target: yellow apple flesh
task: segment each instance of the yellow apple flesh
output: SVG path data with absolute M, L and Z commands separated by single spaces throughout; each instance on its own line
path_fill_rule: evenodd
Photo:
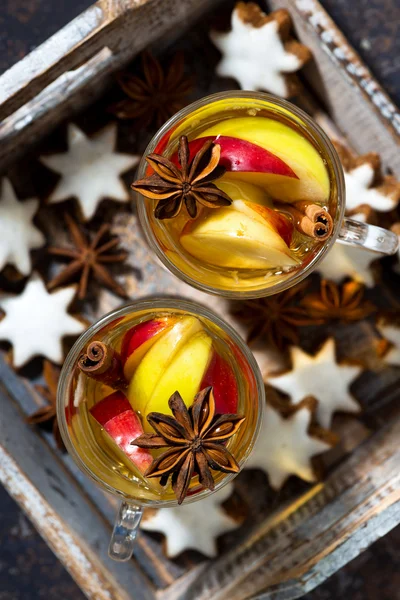
M 294 225 L 292 220 L 272 208 L 255 203 L 242 200 L 234 200 L 232 206 L 237 210 L 249 216 L 254 219 L 258 219 L 264 225 L 267 223 L 271 228 L 277 232 L 287 245 L 290 246 L 294 229 Z
M 202 326 L 200 322 L 197 318 L 190 316 L 186 316 L 180 320 L 158 339 L 145 355 L 136 370 L 128 388 L 128 397 L 133 409 L 143 414 L 146 406 L 151 397 L 156 386 L 159 380 L 177 353 L 193 335 L 202 330 Z
M 169 413 L 171 412 L 168 406 L 168 400 L 175 391 L 179 392 L 188 407 L 192 404 L 195 396 L 200 389 L 200 385 L 206 371 L 212 355 L 212 338 L 204 331 L 200 331 L 187 341 L 185 345 L 175 354 L 174 358 L 165 371 L 159 380 L 145 408 L 143 415 L 143 426 L 145 431 L 153 431 L 146 418 L 150 412 L 156 412 Z
M 236 181 L 244 181 L 264 188 L 274 198 L 284 202 L 292 202 L 305 200 L 322 203 L 328 200 L 330 189 L 329 179 L 326 167 L 320 154 L 307 139 L 290 127 L 276 120 L 263 117 L 241 117 L 227 119 L 201 132 L 200 137 L 232 136 L 255 144 L 277 156 L 291 168 L 298 178 L 288 177 L 273 173 L 264 172 L 232 171 L 228 173 L 230 179 Z
M 241 200 L 273 208 L 273 204 L 271 198 L 263 188 L 247 182 L 238 180 L 231 179 L 229 175 L 225 175 L 216 181 L 215 184 L 230 197 L 233 201 L 237 200 Z
M 175 317 L 171 316 L 158 319 L 152 319 L 148 321 L 140 323 L 129 330 L 124 336 L 121 349 L 121 359 L 123 364 L 125 379 L 130 382 L 137 367 L 145 355 L 161 335 L 171 328 L 176 321 Z
M 261 219 L 259 214 L 250 215 L 249 202 L 247 214 L 233 206 L 216 210 L 211 209 L 196 221 L 189 221 L 183 230 L 180 241 L 184 249 L 190 254 L 199 260 L 217 266 L 232 269 L 262 269 L 292 267 L 297 265 L 298 261 L 284 240 L 266 219 Z

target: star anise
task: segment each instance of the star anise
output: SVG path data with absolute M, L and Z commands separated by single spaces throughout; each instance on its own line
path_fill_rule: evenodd
M 71 260 L 70 264 L 51 280 L 47 285 L 50 290 L 66 283 L 75 278 L 79 273 L 79 285 L 78 296 L 81 300 L 86 296 L 89 278 L 91 273 L 96 280 L 124 298 L 128 297 L 124 288 L 112 278 L 108 270 L 104 265 L 114 263 L 122 263 L 127 257 L 127 252 L 108 253 L 119 244 L 119 239 L 115 237 L 100 245 L 101 241 L 111 228 L 108 224 L 103 224 L 90 242 L 83 230 L 69 215 L 65 213 L 65 219 L 75 248 L 67 248 L 51 246 L 47 249 L 50 254 L 67 258 Z
M 29 424 L 35 424 L 44 427 L 51 426 L 53 435 L 58 448 L 63 451 L 65 451 L 65 447 L 61 437 L 58 425 L 56 410 L 57 389 L 60 370 L 52 365 L 50 361 L 44 360 L 43 373 L 46 385 L 35 385 L 35 388 L 43 398 L 47 400 L 48 404 L 40 408 L 26 419 Z
M 299 305 L 308 284 L 303 282 L 285 291 L 269 297 L 239 302 L 233 306 L 232 311 L 249 329 L 246 343 L 251 344 L 258 340 L 262 339 L 280 351 L 284 351 L 288 345 L 297 345 L 299 341 L 298 327 L 314 324 L 308 316 L 306 310 Z
M 131 186 L 134 190 L 151 199 L 159 200 L 155 210 L 155 218 L 160 219 L 173 218 L 179 214 L 184 202 L 190 218 L 196 218 L 199 204 L 209 208 L 216 208 L 230 205 L 232 201 L 229 196 L 211 182 L 222 176 L 225 172 L 225 168 L 218 164 L 220 159 L 220 146 L 208 139 L 191 160 L 187 136 L 181 136 L 179 142 L 178 157 L 181 169 L 164 156 L 152 153 L 145 158 L 155 173 L 143 179 L 135 181 Z
M 135 76 L 128 72 L 121 73 L 118 77 L 118 83 L 123 91 L 128 97 L 111 107 L 111 111 L 120 119 L 135 119 L 141 128 L 145 128 L 153 123 L 159 128 L 169 118 L 186 105 L 185 99 L 191 91 L 193 86 L 193 79 L 184 75 L 184 53 L 177 53 L 173 58 L 165 74 L 160 64 L 149 52 L 143 52 L 142 59 L 143 78 Z
M 373 304 L 364 298 L 364 287 L 361 283 L 354 281 L 347 282 L 340 286 L 331 281 L 322 279 L 320 285 L 320 290 L 305 297 L 301 304 L 306 309 L 307 313 L 316 325 L 323 324 L 336 320 L 342 322 L 351 322 L 363 319 L 373 313 L 376 309 Z
M 160 484 L 164 486 L 172 475 L 172 487 L 179 503 L 182 503 L 186 495 L 194 472 L 198 473 L 200 484 L 209 490 L 214 490 L 214 481 L 211 469 L 228 473 L 238 473 L 239 465 L 234 457 L 225 446 L 225 442 L 237 432 L 245 419 L 243 415 L 231 414 L 215 415 L 215 403 L 212 386 L 202 390 L 197 394 L 191 407 L 187 409 L 179 393 L 175 392 L 170 398 L 168 403 L 174 417 L 153 411 L 147 416 L 147 420 L 156 432 L 143 434 L 131 443 L 142 448 L 154 449 L 169 447 L 167 451 L 155 458 L 145 474 L 146 477 L 160 477 Z

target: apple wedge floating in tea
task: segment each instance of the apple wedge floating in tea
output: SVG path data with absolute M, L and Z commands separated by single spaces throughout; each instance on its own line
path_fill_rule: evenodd
M 239 209 L 236 205 L 216 211 L 210 210 L 196 221 L 190 221 L 185 225 L 180 238 L 180 243 L 187 252 L 201 261 L 232 269 L 268 269 L 276 266 L 285 267 L 296 266 L 298 262 L 278 230 L 276 221 L 280 220 L 286 223 L 287 232 L 292 231 L 293 227 L 289 220 L 270 209 L 263 207 L 266 215 L 262 216 L 253 209 L 249 203 L 247 212 Z M 283 226 L 279 222 L 280 232 Z
M 333 221 L 329 211 L 330 181 L 326 164 L 320 152 L 301 130 L 274 118 L 247 115 L 216 120 L 209 126 L 200 127 L 196 121 L 188 119 L 189 127 L 193 129 L 193 140 L 182 134 L 177 140 L 177 130 L 173 131 L 163 147 L 164 154 L 150 153 L 146 158 L 148 164 L 147 177 L 132 183 L 133 189 L 144 197 L 153 235 L 158 239 L 163 254 L 178 270 L 199 281 L 222 282 L 231 277 L 232 285 L 245 287 L 253 279 L 285 274 L 301 268 L 333 231 Z M 177 129 L 183 131 L 183 123 Z
M 227 172 L 242 173 L 261 173 L 298 179 L 296 173 L 282 160 L 279 157 L 263 147 L 246 140 L 231 136 L 219 135 L 205 135 L 200 138 L 192 140 L 189 144 L 189 153 L 191 160 L 199 152 L 206 141 L 210 140 L 221 147 L 219 164 L 223 166 Z M 179 159 L 177 153 L 171 158 L 175 164 L 179 165 Z
M 315 147 L 306 138 L 293 128 L 274 119 L 259 117 L 244 117 L 228 119 L 203 131 L 200 139 L 193 142 L 197 144 L 211 138 L 216 144 L 233 136 L 245 143 L 250 143 L 258 150 L 252 152 L 260 158 L 249 161 L 237 160 L 237 151 L 228 146 L 224 152 L 221 148 L 221 153 L 224 157 L 227 170 L 232 178 L 244 180 L 265 188 L 272 197 L 281 202 L 293 202 L 306 200 L 321 203 L 326 203 L 329 197 L 330 185 L 327 170 L 323 159 Z M 272 155 L 278 161 L 274 170 L 271 170 L 269 162 L 263 156 L 265 152 Z M 278 167 L 281 163 L 285 165 L 286 171 Z M 257 163 L 261 168 L 248 168 Z
M 135 409 L 144 413 L 158 382 L 170 365 L 175 355 L 192 337 L 196 333 L 201 330 L 201 323 L 194 317 L 184 317 L 176 322 L 174 326 L 157 340 L 157 341 L 144 356 L 133 376 L 129 384 L 129 389 L 128 396 L 131 402 L 135 404 Z
M 125 335 L 123 339 L 121 351 L 121 357 L 123 364 L 125 379 L 130 380 L 134 372 L 144 356 L 147 352 L 154 344 L 156 340 L 160 337 L 162 333 L 171 328 L 174 322 L 173 318 L 161 318 L 143 322 L 130 329 Z
M 145 418 L 144 423 L 145 430 L 148 430 L 146 418 L 149 413 L 154 412 L 161 412 L 164 410 L 165 398 L 170 398 L 176 390 L 177 382 L 179 380 L 179 392 L 185 404 L 188 406 L 193 402 L 193 398 L 199 390 L 201 382 L 210 360 L 212 352 L 212 340 L 209 335 L 204 332 L 198 332 L 189 339 L 180 349 L 176 354 L 157 382 L 151 395 L 142 413 Z M 131 401 L 135 402 L 135 397 L 130 395 Z
M 203 389 L 212 386 L 215 400 L 216 410 L 217 413 L 236 413 L 238 404 L 238 390 L 237 381 L 232 368 L 226 360 L 220 355 L 213 350 L 213 355 L 200 386 Z
M 121 334 L 116 336 L 108 329 L 104 330 L 105 338 L 91 341 L 77 363 L 86 386 L 84 401 L 80 402 L 70 425 L 79 427 L 90 426 L 94 438 L 103 449 L 115 459 L 115 469 L 148 493 L 169 496 L 173 493 L 180 503 L 191 489 L 214 488 L 213 473 L 236 473 L 239 468 L 237 461 L 230 451 L 228 441 L 236 436 L 246 416 L 237 414 L 239 406 L 239 386 L 234 355 L 230 346 L 225 347 L 205 322 L 192 315 L 165 311 L 150 318 L 140 318 L 135 322 L 121 320 L 116 326 Z M 101 454 L 96 454 L 91 464 L 98 464 Z M 87 411 L 89 418 L 79 417 L 80 411 Z M 185 479 L 185 485 L 177 483 L 178 476 Z M 191 458 L 186 465 L 185 456 Z M 160 480 L 155 486 L 153 478 Z M 184 463 L 187 470 L 182 474 Z
M 122 452 L 123 458 L 128 457 L 143 474 L 152 463 L 152 458 L 149 451 L 132 445 L 132 440 L 140 436 L 143 432 L 143 428 L 140 420 L 127 399 L 120 391 L 116 391 L 93 406 L 90 410 L 90 414 L 102 427 L 104 431 L 107 444 L 112 446 L 115 453 L 118 449 Z

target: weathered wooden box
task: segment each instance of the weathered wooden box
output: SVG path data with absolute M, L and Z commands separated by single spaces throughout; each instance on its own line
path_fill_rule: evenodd
M 101 600 L 166 598 L 192 600 L 265 598 L 296 599 L 319 584 L 400 522 L 400 414 L 399 397 L 400 375 L 398 370 L 366 371 L 357 385 L 357 397 L 361 398 L 365 414 L 359 419 L 342 420 L 338 426 L 342 439 L 340 447 L 326 459 L 327 476 L 319 485 L 288 484 L 280 494 L 272 494 L 264 476 L 250 471 L 239 476 L 235 494 L 249 505 L 249 514 L 243 526 L 221 539 L 219 558 L 210 561 L 192 552 L 175 561 L 166 558 L 159 538 L 141 532 L 133 559 L 124 565 L 112 562 L 106 555 L 116 504 L 79 473 L 69 457 L 58 452 L 50 435 L 28 427 L 24 418 L 39 404 L 28 373 L 14 373 L 4 353 L 0 357 L 0 480 L 21 506 L 88 597 Z M 17 174 L 19 161 L 61 122 L 72 117 L 100 97 L 110 84 L 113 73 L 149 45 L 160 54 L 183 35 L 181 47 L 199 50 L 200 42 L 185 32 L 192 26 L 207 29 L 206 15 L 218 4 L 212 0 L 101 0 L 0 77 L 0 170 Z M 384 165 L 400 178 L 400 114 L 316 0 L 270 0 L 270 8 L 289 8 L 299 39 L 313 50 L 314 60 L 304 71 L 305 94 L 299 101 L 332 135 L 344 137 L 357 152 L 380 151 Z M 176 294 L 207 302 L 218 312 L 226 313 L 226 301 L 207 297 L 179 282 L 153 262 L 139 232 L 135 214 L 126 222 L 112 220 L 144 275 L 129 291 L 132 298 L 158 293 Z M 338 333 L 338 344 L 354 344 L 354 354 L 364 354 L 375 332 L 364 323 Z M 102 293 L 95 311 L 87 313 L 90 320 L 118 305 L 118 299 Z M 206 75 L 202 95 L 218 90 Z M 140 153 L 147 140 L 143 139 L 134 150 Z

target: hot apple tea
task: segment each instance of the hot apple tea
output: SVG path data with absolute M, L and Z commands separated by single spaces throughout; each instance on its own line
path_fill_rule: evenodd
M 233 289 L 247 291 L 264 289 L 288 278 L 308 265 L 333 233 L 337 191 L 329 159 L 322 145 L 299 116 L 271 101 L 243 97 L 229 98 L 202 105 L 165 129 L 157 143 L 145 157 L 147 167 L 140 170 L 142 177 L 131 186 L 141 195 L 139 210 L 149 238 L 159 255 L 171 269 L 197 286 L 221 292 Z
M 209 319 L 176 309 L 167 308 L 156 310 L 149 309 L 132 312 L 106 325 L 85 346 L 75 363 L 69 397 L 66 401 L 66 419 L 70 440 L 91 474 L 107 485 L 140 502 L 177 500 L 180 504 L 187 495 L 193 496 L 206 489 L 214 489 L 222 479 L 239 471 L 240 465 L 251 449 L 259 411 L 257 385 L 253 371 L 244 353 L 228 334 Z

